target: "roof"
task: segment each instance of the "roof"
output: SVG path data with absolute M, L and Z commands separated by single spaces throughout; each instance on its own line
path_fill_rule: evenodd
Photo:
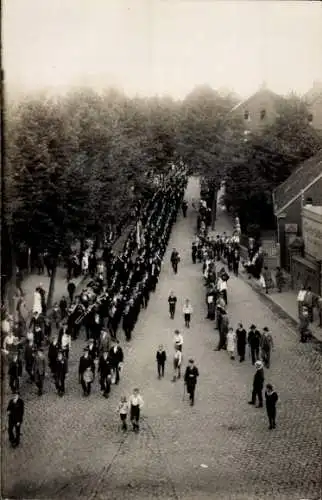
M 249 102 L 250 102 L 256 97 L 259 95 L 264 95 L 270 97 L 275 100 L 276 100 L 276 104 L 282 101 L 283 97 L 279 95 L 268 89 L 264 88 L 259 90 L 250 96 L 246 99 L 240 102 L 232 108 L 230 112 L 233 112 L 239 108 L 239 107 L 243 106 Z
M 275 215 L 281 212 L 301 195 L 302 191 L 306 189 L 320 178 L 322 178 L 322 148 L 317 154 L 305 161 L 281 184 L 274 190 L 274 205 Z

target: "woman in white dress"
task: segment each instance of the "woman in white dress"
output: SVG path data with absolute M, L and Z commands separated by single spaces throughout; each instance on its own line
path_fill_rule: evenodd
M 36 311 L 40 316 L 42 313 L 42 305 L 41 296 L 39 292 L 37 291 L 35 291 L 34 294 L 33 311 L 32 309 L 33 315 Z

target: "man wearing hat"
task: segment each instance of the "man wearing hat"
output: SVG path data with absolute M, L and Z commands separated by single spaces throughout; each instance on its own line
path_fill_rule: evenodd
M 253 364 L 254 365 L 257 359 L 258 360 L 259 358 L 259 352 L 261 336 L 260 332 L 259 332 L 254 324 L 252 324 L 248 333 L 248 344 L 250 348 L 251 352 L 252 365 Z
M 90 368 L 94 377 L 95 371 L 95 366 L 93 358 L 89 355 L 89 351 L 88 348 L 85 348 L 83 354 L 80 358 L 79 363 L 79 368 L 78 372 L 79 376 L 79 382 L 82 386 L 84 392 L 84 396 L 87 393 L 87 389 L 86 384 L 84 380 L 84 374 L 88 368 Z
M 197 381 L 199 374 L 198 368 L 194 365 L 194 361 L 193 359 L 189 359 L 189 365 L 187 366 L 184 378 L 184 382 L 186 386 L 190 399 L 190 405 L 193 406 L 194 404 L 194 399 L 195 389 Z
M 103 353 L 100 357 L 98 367 L 98 372 L 100 375 L 100 386 L 102 393 L 103 391 L 103 396 L 107 398 L 109 396 L 111 384 L 111 372 L 112 368 L 107 349 L 106 351 L 105 349 Z
M 14 351 L 13 354 L 12 359 L 9 364 L 8 372 L 9 378 L 9 385 L 11 389 L 12 393 L 19 390 L 20 380 L 21 375 L 22 377 L 22 363 L 20 359 L 17 351 Z
M 64 359 L 62 351 L 60 351 L 59 350 L 57 359 L 55 365 L 55 383 L 58 394 L 61 398 L 64 395 L 65 391 L 65 380 L 67 371 L 66 360 Z
M 43 387 L 45 375 L 46 365 L 43 350 L 42 348 L 38 348 L 37 353 L 34 360 L 33 373 L 35 383 L 38 389 L 38 396 L 41 396 L 43 393 Z
M 10 400 L 7 408 L 8 420 L 8 430 L 9 438 L 10 442 L 13 447 L 17 447 L 20 442 L 20 438 L 21 426 L 23 421 L 24 411 L 24 403 L 20 396 L 17 390 L 13 395 L 13 396 Z
M 248 403 L 252 405 L 255 405 L 256 401 L 256 396 L 258 399 L 258 403 L 257 408 L 262 408 L 263 406 L 263 397 L 262 393 L 264 384 L 264 374 L 263 363 L 260 361 L 256 361 L 255 364 L 256 371 L 254 375 L 253 383 L 252 398 Z
M 265 368 L 270 368 L 271 351 L 274 347 L 272 335 L 270 333 L 268 327 L 264 327 L 260 342 L 261 353 L 261 357 L 263 362 L 265 366 Z
M 111 363 L 112 368 L 115 374 L 115 384 L 118 384 L 120 377 L 119 375 L 120 369 L 124 360 L 124 354 L 122 349 L 119 344 L 118 340 L 114 341 L 112 346 L 109 352 L 109 355 Z

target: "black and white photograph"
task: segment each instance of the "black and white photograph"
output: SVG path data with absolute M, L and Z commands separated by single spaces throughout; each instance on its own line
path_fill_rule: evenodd
M 322 5 L 321 1 L 238 0 L 3 0 L 1 12 L 1 451 L 0 498 L 24 500 L 320 500 L 322 492 L 321 364 L 322 358 Z

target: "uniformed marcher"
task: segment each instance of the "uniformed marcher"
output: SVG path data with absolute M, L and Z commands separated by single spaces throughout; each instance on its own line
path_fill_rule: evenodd
M 243 327 L 242 323 L 240 323 L 239 322 L 237 330 L 236 328 L 237 349 L 237 353 L 240 359 L 240 362 L 243 362 L 245 359 L 245 354 L 247 339 L 247 333 L 246 331 Z
M 189 397 L 191 406 L 194 406 L 195 390 L 199 373 L 198 368 L 194 365 L 194 361 L 193 359 L 189 359 L 189 364 L 186 369 L 185 373 L 184 380 Z
M 179 252 L 175 249 L 177 248 L 173 248 L 173 250 L 171 254 L 170 259 L 173 270 L 176 275 L 178 271 L 178 265 L 180 261 L 180 257 Z

